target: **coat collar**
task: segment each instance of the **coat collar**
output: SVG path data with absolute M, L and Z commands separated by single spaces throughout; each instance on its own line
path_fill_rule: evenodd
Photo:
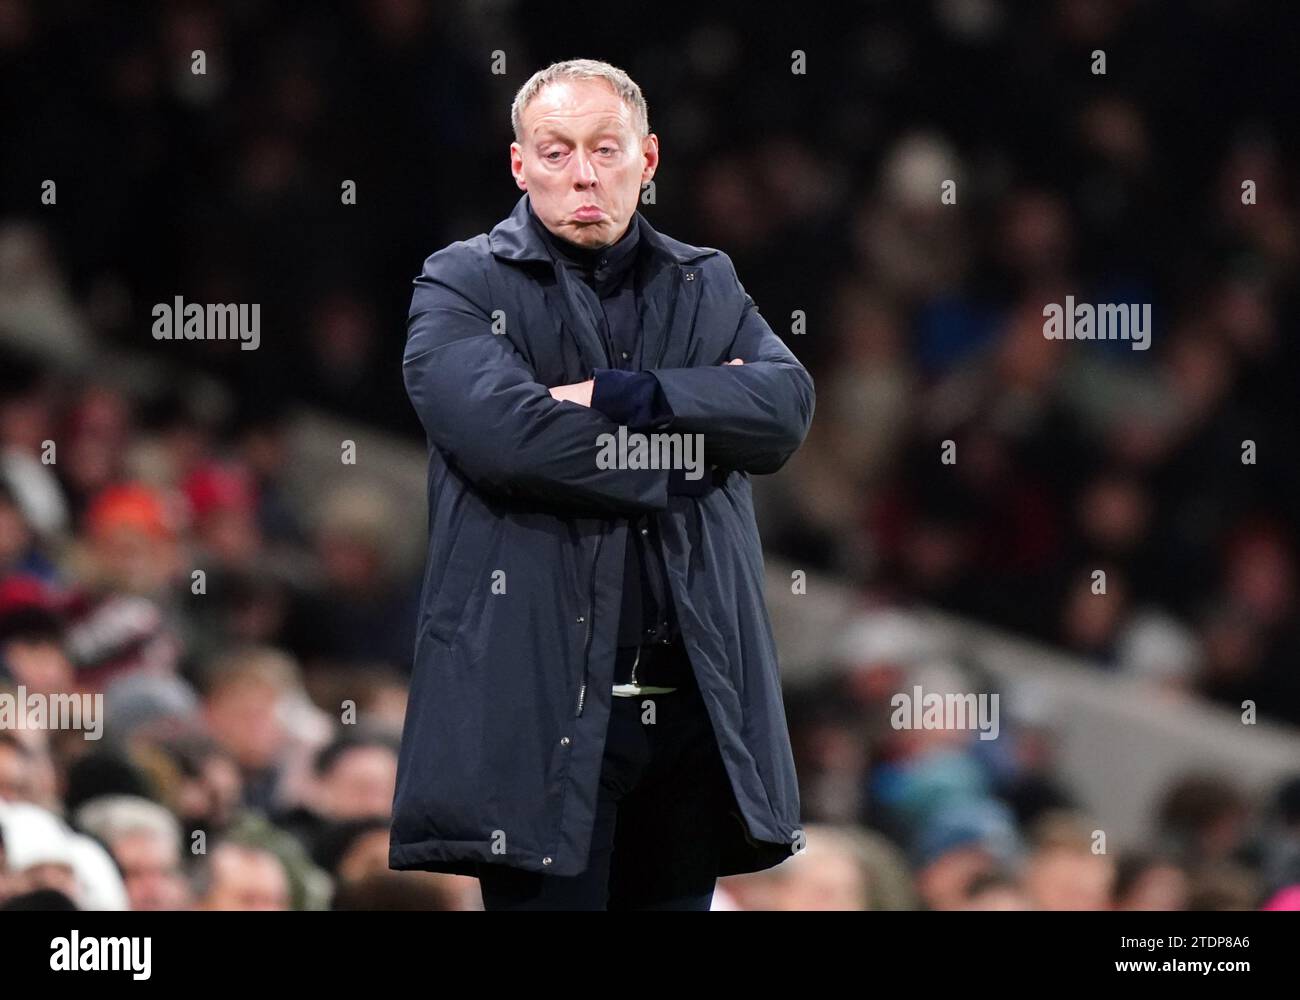
M 489 234 L 489 246 L 494 256 L 513 261 L 536 260 L 551 262 L 551 257 L 541 238 L 529 221 L 528 195 L 526 191 L 519 199 L 509 217 L 498 223 Z M 717 253 L 716 249 L 692 246 L 663 235 L 654 230 L 643 215 L 638 211 L 639 238 L 653 253 L 679 264 L 687 263 Z

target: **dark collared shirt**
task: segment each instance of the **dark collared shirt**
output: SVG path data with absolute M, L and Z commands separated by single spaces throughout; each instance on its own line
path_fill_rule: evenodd
M 582 280 L 577 283 L 594 327 L 598 331 L 611 367 L 596 370 L 591 407 L 630 429 L 655 426 L 672 417 L 655 376 L 637 369 L 641 349 L 640 298 L 635 266 L 641 245 L 638 218 L 635 212 L 622 238 L 610 246 L 590 250 L 552 234 L 529 209 L 530 218 L 559 262 Z M 617 643 L 623 648 L 674 641 L 679 635 L 654 517 L 648 514 L 629 519 L 622 606 Z

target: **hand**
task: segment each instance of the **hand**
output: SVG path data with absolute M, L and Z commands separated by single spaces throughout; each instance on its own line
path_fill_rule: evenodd
M 590 407 L 595 381 L 590 379 L 582 382 L 549 388 L 549 392 L 555 399 L 573 402 L 583 406 Z
M 744 363 L 742 359 L 737 358 L 732 360 L 724 363 L 727 365 L 743 365 Z

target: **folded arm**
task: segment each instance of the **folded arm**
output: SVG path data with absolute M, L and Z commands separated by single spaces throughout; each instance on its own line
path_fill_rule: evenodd
M 732 344 L 725 356 L 745 363 L 652 370 L 672 416 L 668 427 L 673 431 L 703 434 L 709 460 L 725 467 L 757 474 L 776 472 L 802 443 L 814 414 L 815 394 L 811 376 L 775 334 L 731 271 L 745 303 Z
M 587 516 L 610 516 L 667 508 L 667 472 L 662 470 L 600 469 L 596 460 L 599 435 L 618 431 L 615 424 L 596 410 L 556 398 L 541 384 L 507 339 L 492 332 L 486 282 L 477 265 L 444 251 L 430 257 L 415 283 L 402 368 L 407 392 L 430 441 L 477 487 L 504 497 L 530 499 Z

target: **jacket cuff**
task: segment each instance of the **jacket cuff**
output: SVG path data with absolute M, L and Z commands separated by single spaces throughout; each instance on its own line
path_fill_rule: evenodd
M 616 423 L 633 428 L 663 427 L 671 420 L 672 414 L 657 378 L 649 372 L 634 372 L 618 369 L 596 368 L 594 372 L 591 407 Z

